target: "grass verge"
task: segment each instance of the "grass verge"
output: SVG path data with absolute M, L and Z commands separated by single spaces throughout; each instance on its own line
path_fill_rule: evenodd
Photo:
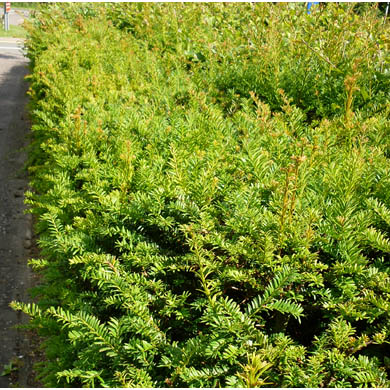
M 21 26 L 19 26 L 11 25 L 9 31 L 5 31 L 3 25 L 0 31 L 0 38 L 3 37 L 23 38 L 27 37 L 26 36 L 26 30 Z

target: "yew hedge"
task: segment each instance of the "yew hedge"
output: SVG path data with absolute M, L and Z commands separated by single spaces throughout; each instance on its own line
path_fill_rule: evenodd
M 388 346 L 390 329 L 390 183 L 389 60 L 387 27 L 373 6 L 356 13 L 352 4 L 335 4 L 314 8 L 309 16 L 302 4 L 53 4 L 37 13 L 29 29 L 28 52 L 31 62 L 30 89 L 33 132 L 29 163 L 32 190 L 27 197 L 33 213 L 37 215 L 41 258 L 29 261 L 34 269 L 42 273 L 42 283 L 35 291 L 38 304 L 13 303 L 31 316 L 31 324 L 45 339 L 46 360 L 41 366 L 41 377 L 46 386 L 127 387 L 380 387 L 390 386 Z

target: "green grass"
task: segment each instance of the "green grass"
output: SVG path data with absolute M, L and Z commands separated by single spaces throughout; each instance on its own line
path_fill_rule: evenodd
M 11 8 L 13 9 L 17 8 L 18 9 L 36 9 L 38 8 L 40 3 L 24 2 L 12 2 L 11 4 Z M 2 4 L 3 6 L 3 3 Z
M 6 37 L 21 38 L 25 38 L 26 36 L 26 30 L 21 26 L 10 25 L 10 27 L 9 31 L 5 31 L 4 28 L 4 26 L 2 24 L 0 31 L 0 37 Z

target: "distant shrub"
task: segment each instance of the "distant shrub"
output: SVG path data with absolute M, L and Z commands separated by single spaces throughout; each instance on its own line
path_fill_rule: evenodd
M 356 4 L 324 4 L 320 7 L 314 7 L 309 16 L 303 4 L 274 5 L 256 4 L 185 4 L 181 5 L 161 4 L 157 5 L 128 3 L 114 7 L 112 19 L 117 26 L 130 32 L 164 54 L 168 51 L 177 56 L 184 56 L 191 67 L 195 66 L 199 81 L 203 80 L 210 88 L 209 92 L 228 110 L 235 110 L 241 97 L 249 98 L 251 90 L 255 93 L 274 110 L 280 111 L 284 103 L 277 90 L 283 89 L 288 97 L 312 119 L 342 115 L 348 110 L 348 91 L 352 88 L 354 92 L 351 106 L 368 116 L 384 109 L 389 99 L 389 43 L 387 37 L 387 26 L 378 15 L 378 10 L 371 5 L 363 7 Z

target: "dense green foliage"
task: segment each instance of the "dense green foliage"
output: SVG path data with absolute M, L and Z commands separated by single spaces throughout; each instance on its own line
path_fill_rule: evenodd
M 43 258 L 30 261 L 34 268 L 43 272 L 43 284 L 37 289 L 38 305 L 13 303 L 32 317 L 31 323 L 45 338 L 47 360 L 40 371 L 47 386 L 174 387 L 379 387 L 390 386 L 388 346 L 390 327 L 390 128 L 389 115 L 390 71 L 389 36 L 374 7 L 355 12 L 351 4 L 331 4 L 307 14 L 303 4 L 80 4 L 56 5 L 34 17 L 27 46 L 33 74 L 29 75 L 33 129 L 30 163 L 33 192 L 29 193 L 30 208 L 39 218 L 37 228 Z

